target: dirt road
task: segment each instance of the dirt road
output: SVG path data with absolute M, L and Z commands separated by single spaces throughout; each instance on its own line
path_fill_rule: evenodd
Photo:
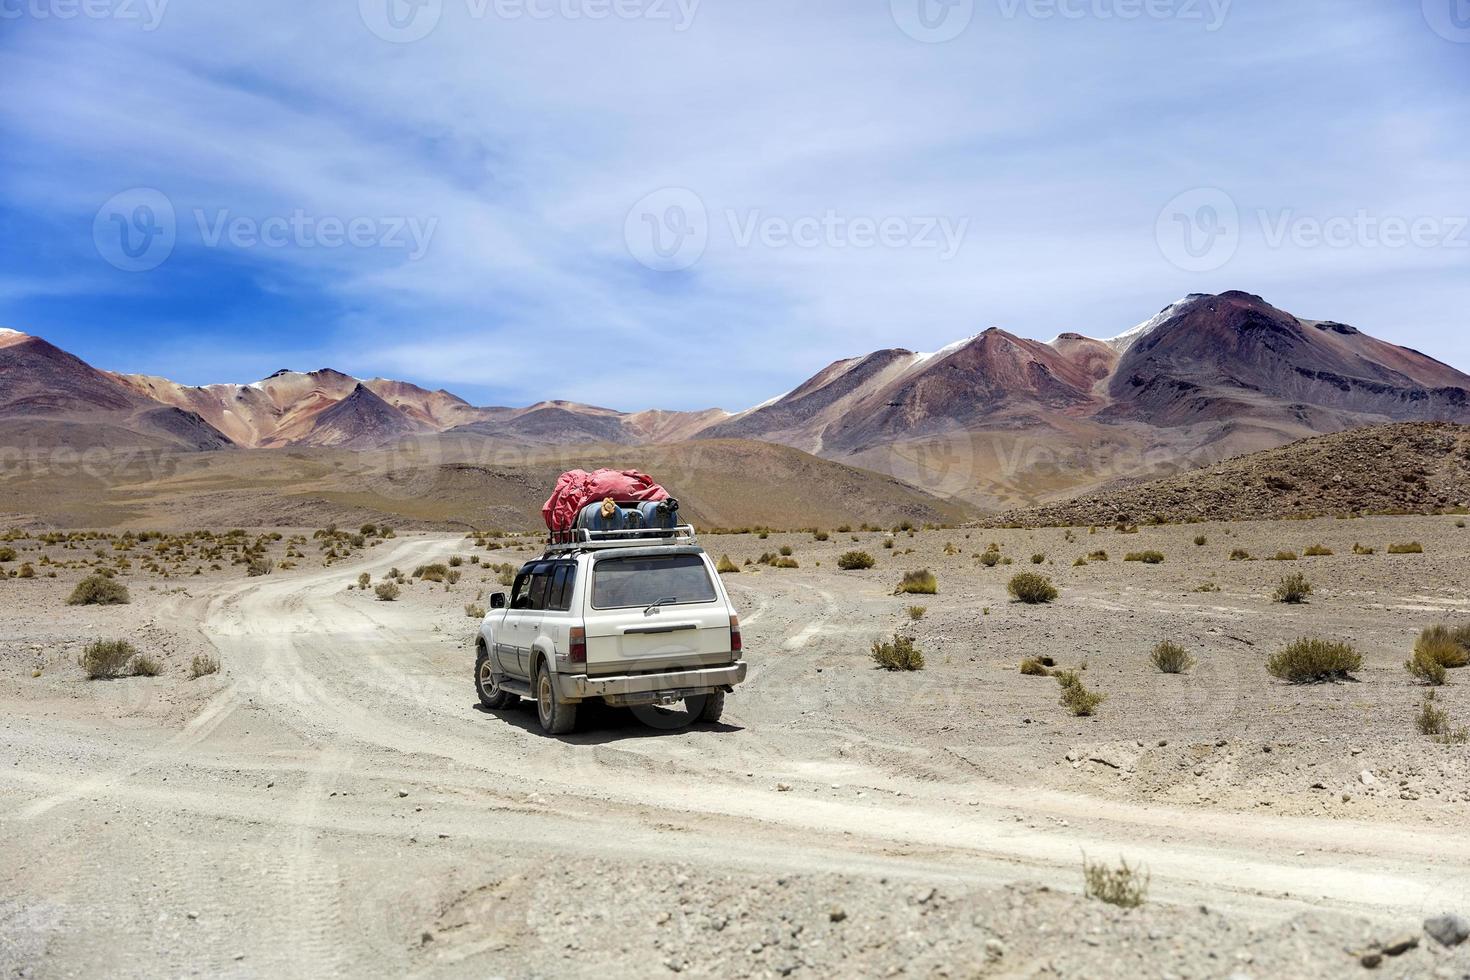
M 1059 789 L 1045 777 L 997 778 L 940 728 L 903 739 L 853 718 L 885 713 L 884 698 L 902 699 L 904 717 L 922 717 L 926 689 L 878 688 L 871 674 L 846 682 L 833 664 L 857 664 L 880 621 L 872 595 L 829 587 L 821 577 L 731 576 L 744 619 L 751 680 L 731 699 L 722 726 L 659 732 L 620 711 L 587 708 L 577 734 L 561 740 L 541 735 L 530 705 L 496 716 L 477 707 L 470 679 L 472 620 L 451 621 L 425 601 L 379 602 L 348 588 L 360 573 L 415 566 L 463 548 L 460 538 L 417 538 L 392 542 L 363 562 L 310 573 L 231 581 L 160 599 L 162 616 L 197 626 L 227 668 L 180 693 L 148 684 L 98 714 L 21 704 L 2 732 L 0 819 L 7 838 L 0 964 L 34 974 L 307 976 L 456 972 L 534 976 L 636 974 L 645 968 L 725 975 L 782 973 L 785 961 L 741 940 L 727 951 L 698 934 L 663 943 L 657 933 L 679 910 L 733 908 L 729 889 L 789 888 L 820 913 L 823 930 L 879 916 L 888 901 L 921 909 L 930 890 L 950 902 L 994 902 L 1008 882 L 1029 881 L 1061 894 L 1079 892 L 1082 854 L 1147 864 L 1161 923 L 1206 905 L 1243 928 L 1268 930 L 1304 911 L 1326 916 L 1328 932 L 1352 915 L 1413 924 L 1444 906 L 1466 908 L 1470 844 L 1459 825 L 1372 821 L 1158 804 Z M 970 969 L 1028 974 L 1089 950 L 1076 936 L 1009 938 L 1009 954 L 981 953 L 977 920 L 953 918 L 944 933 L 977 943 Z M 848 934 L 784 956 L 818 974 L 849 959 Z M 874 968 L 872 942 L 857 942 L 850 962 Z

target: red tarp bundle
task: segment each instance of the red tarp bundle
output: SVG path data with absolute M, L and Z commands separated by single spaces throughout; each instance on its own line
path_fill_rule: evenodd
M 542 508 L 543 517 L 550 530 L 566 530 L 572 528 L 580 511 L 586 504 L 611 497 L 618 503 L 629 503 L 664 500 L 670 495 L 650 477 L 635 470 L 618 471 L 607 469 L 600 469 L 591 473 L 581 470 L 572 470 L 561 475 L 552 494 Z

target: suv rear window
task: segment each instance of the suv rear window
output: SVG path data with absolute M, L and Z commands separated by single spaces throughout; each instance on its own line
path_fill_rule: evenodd
M 700 555 L 695 554 L 609 558 L 598 561 L 594 566 L 592 604 L 594 608 L 607 609 L 645 607 L 663 599 L 666 605 L 710 602 L 718 598 L 707 568 Z

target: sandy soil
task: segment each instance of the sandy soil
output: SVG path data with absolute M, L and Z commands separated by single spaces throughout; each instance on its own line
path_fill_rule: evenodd
M 19 976 L 207 974 L 270 976 L 445 974 L 527 976 L 1354 976 L 1376 948 L 1417 941 L 1376 966 L 1386 976 L 1470 977 L 1470 943 L 1449 950 L 1421 932 L 1425 916 L 1470 910 L 1470 749 L 1418 736 L 1411 719 L 1423 696 L 1401 665 L 1422 626 L 1470 619 L 1470 533 L 1449 517 L 1143 528 L 1139 533 L 958 530 L 898 534 L 889 550 L 878 533 L 705 537 L 706 548 L 741 562 L 788 544 L 802 568 L 750 567 L 726 580 L 742 610 L 751 678 L 729 701 L 724 725 L 664 732 L 612 708 L 586 708 L 574 736 L 543 737 L 529 706 L 498 714 L 479 710 L 470 683 L 471 602 L 496 587 L 493 575 L 468 562 L 457 586 L 412 585 L 395 604 L 351 588 L 359 576 L 477 552 L 459 537 L 401 536 L 324 569 L 317 560 L 255 579 L 233 565 L 181 579 L 131 572 L 132 605 L 78 608 L 63 604 L 82 567 L 0 585 L 0 814 L 8 844 L 0 873 L 0 969 Z M 1366 658 L 1355 683 L 1292 688 L 1265 674 L 1265 656 L 1301 634 L 1351 640 Z M 1082 856 L 1144 864 L 1152 876 L 1148 905 L 1131 912 L 1082 898 Z M 97 636 L 127 636 L 166 662 L 163 676 L 86 682 L 74 658 Z M 1056 681 L 1018 674 L 1022 656 L 1049 655 L 1109 696 L 1093 719 L 1072 718 L 1058 703 Z M 870 642 L 898 630 L 917 641 L 928 667 L 906 675 L 873 669 Z M 1021 569 L 1050 575 L 1063 594 L 1049 607 L 1010 604 L 1004 583 Z M 1181 641 L 1200 661 L 1187 675 L 1158 675 L 1146 654 L 1162 638 Z M 1459 724 L 1470 724 L 1470 671 L 1455 671 L 1437 699 Z M 1306 606 L 1272 603 L 1270 589 L 1288 571 L 1303 571 L 1317 589 Z M 1336 553 L 1292 562 L 1227 560 L 1236 547 L 1264 556 L 1317 543 Z M 893 596 L 903 570 L 934 569 L 938 596 Z M 839 572 L 836 555 L 857 547 L 879 559 L 871 571 Z M 221 673 L 189 681 L 188 661 L 202 651 L 221 658 Z M 994 541 L 1015 564 L 984 568 L 974 557 Z M 1424 555 L 1385 555 L 1388 543 L 1421 540 Z M 1159 566 L 1121 561 L 1126 551 L 1164 552 Z M 1112 560 L 1073 568 L 1072 560 L 1102 548 Z M 478 552 L 483 561 L 521 560 L 524 551 Z

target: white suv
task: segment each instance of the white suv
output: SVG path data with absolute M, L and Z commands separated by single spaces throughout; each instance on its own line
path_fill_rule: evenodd
M 746 678 L 738 616 L 708 555 L 695 542 L 692 527 L 657 531 L 573 531 L 554 534 L 545 555 L 525 564 L 517 575 L 509 598 L 497 592 L 477 638 L 475 677 L 480 702 L 489 709 L 503 709 L 528 696 L 536 700 L 540 725 L 549 734 L 565 734 L 574 728 L 578 703 L 596 697 L 612 705 L 632 707 L 683 701 L 701 722 L 718 722 L 726 694 Z

